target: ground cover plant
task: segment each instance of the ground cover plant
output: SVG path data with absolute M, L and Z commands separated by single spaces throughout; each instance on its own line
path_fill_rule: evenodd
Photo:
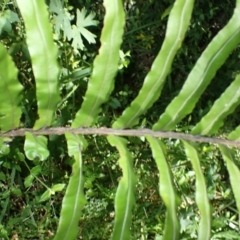
M 1 195 L 0 236 L 4 239 L 206 239 L 238 239 L 240 199 L 238 184 L 240 180 L 239 169 L 239 130 L 238 126 L 239 82 L 240 1 L 228 1 L 228 11 L 222 12 L 222 17 L 216 20 L 216 14 L 220 14 L 226 6 L 216 6 L 214 1 L 165 1 L 161 4 L 157 1 L 135 1 L 106 0 L 102 2 L 80 1 L 34 1 L 18 0 L 14 2 L 4 1 L 1 6 L 0 84 L 1 172 Z M 205 5 L 206 16 L 201 9 L 201 3 Z M 212 22 L 204 26 L 206 19 Z

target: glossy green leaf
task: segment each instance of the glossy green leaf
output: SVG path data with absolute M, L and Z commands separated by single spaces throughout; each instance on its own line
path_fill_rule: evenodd
M 81 212 L 86 202 L 85 196 L 83 190 L 84 186 L 83 171 L 83 167 L 82 152 L 86 144 L 85 140 L 81 136 L 75 135 L 71 133 L 66 133 L 65 135 L 67 142 L 68 148 L 68 152 L 70 156 L 74 156 L 75 161 L 72 167 L 72 174 L 70 178 L 69 182 L 62 204 L 62 208 L 58 228 L 56 235 L 54 239 L 57 240 L 75 240 L 78 232 L 79 231 L 78 224 L 81 214 Z
M 65 186 L 65 184 L 56 184 L 52 186 L 51 189 L 53 192 L 58 192 L 62 191 Z
M 175 191 L 173 181 L 172 174 L 165 156 L 165 147 L 163 143 L 155 138 L 150 136 L 146 137 L 151 146 L 153 156 L 156 162 L 159 172 L 159 191 L 162 198 L 167 209 L 166 216 L 165 227 L 164 231 L 163 240 L 175 240 L 179 239 L 180 232 L 180 228 L 179 221 L 177 215 L 177 207 L 179 206 L 180 200 Z
M 130 231 L 132 216 L 132 209 L 134 205 L 135 201 L 135 197 L 134 192 L 135 194 L 136 177 L 133 171 L 133 159 L 131 155 L 126 146 L 127 144 L 127 140 L 121 137 L 115 136 L 108 136 L 107 138 L 109 142 L 112 146 L 115 146 L 118 150 L 120 154 L 119 164 L 122 170 L 123 174 L 118 186 L 115 198 L 115 219 L 113 232 L 112 239 L 115 240 L 123 240 L 130 239 Z
M 26 155 L 29 160 L 31 160 L 38 159 L 42 161 L 47 159 L 49 155 L 49 152 L 47 146 L 48 139 L 44 136 L 36 136 L 29 132 L 26 132 L 25 135 L 26 139 L 25 137 L 24 150 Z
M 25 178 L 24 182 L 24 186 L 27 188 L 31 186 L 33 182 L 34 178 L 34 176 L 33 175 L 29 175 Z
M 41 196 L 39 200 L 39 202 L 42 202 L 47 200 L 51 197 L 52 193 L 51 189 L 47 189 Z
M 225 160 L 229 174 L 230 181 L 231 185 L 234 195 L 238 212 L 238 216 L 240 216 L 240 191 L 239 187 L 240 179 L 240 171 L 236 164 L 234 162 L 233 151 L 226 146 L 222 145 L 219 145 L 224 161 Z M 240 225 L 240 217 L 239 219 L 239 227 Z
M 88 88 L 84 98 L 84 101 L 82 105 L 80 110 L 77 112 L 76 117 L 72 125 L 73 129 L 82 126 L 88 126 L 92 124 L 96 118 L 97 115 L 100 111 L 100 106 L 108 100 L 110 94 L 113 89 L 114 85 L 114 78 L 118 70 L 119 56 L 119 52 L 122 41 L 123 30 L 125 22 L 125 17 L 123 7 L 122 0 L 104 0 L 104 4 L 106 12 L 104 19 L 104 26 L 102 30 L 101 39 L 101 46 L 99 50 L 99 55 L 95 59 L 93 65 L 93 70 L 91 78 L 89 81 Z
M 22 87 L 17 78 L 18 72 L 17 68 L 16 68 L 14 63 L 10 56 L 8 55 L 7 51 L 4 46 L 0 42 L 0 130 L 4 132 L 18 127 L 20 122 L 21 114 L 22 114 L 21 109 L 20 103 L 22 99 Z
M 41 165 L 36 165 L 38 166 L 33 167 L 30 171 L 31 174 L 36 175 L 40 173 L 41 173 L 42 170 Z
M 216 133 L 217 130 L 223 125 L 223 121 L 228 115 L 234 111 L 236 107 L 240 104 L 240 87 L 239 89 L 240 83 L 240 75 L 238 75 L 232 83 L 225 91 L 215 102 L 211 109 L 210 110 L 192 130 L 191 133 L 193 134 L 197 134 L 204 135 Z
M 31 186 L 33 181 L 36 175 L 37 176 L 40 172 L 41 174 L 42 169 L 40 165 L 38 165 L 34 167 L 30 170 L 30 175 L 27 176 L 24 181 L 24 185 L 26 188 Z
M 48 200 L 51 196 L 52 195 L 54 195 L 56 191 L 57 192 L 62 191 L 65 186 L 65 184 L 57 184 L 53 185 L 51 189 L 49 188 L 42 194 L 39 200 L 41 202 Z
M 163 130 L 167 131 L 175 128 L 176 124 L 181 121 L 184 117 L 192 111 L 195 106 L 201 95 L 204 91 L 215 75 L 217 70 L 220 68 L 234 48 L 236 48 L 240 42 L 240 11 L 239 0 L 236 8 L 232 17 L 228 23 L 214 38 L 204 51 L 189 75 L 182 89 L 179 94 L 168 106 L 164 113 L 160 117 L 159 121 L 153 126 L 153 130 Z
M 162 88 L 166 78 L 170 71 L 172 63 L 176 54 L 178 50 L 181 46 L 183 40 L 189 24 L 192 12 L 194 1 L 192 0 L 179 0 L 174 2 L 175 3 L 171 11 L 169 18 L 167 27 L 166 36 L 160 51 L 144 81 L 143 87 L 141 89 L 138 95 L 127 109 L 123 112 L 122 116 L 115 121 L 112 128 L 125 128 L 130 127 L 137 123 L 140 115 L 147 111 L 159 97 L 161 93 Z
M 211 208 L 208 197 L 207 193 L 207 189 L 203 173 L 201 167 L 199 158 L 198 153 L 196 149 L 193 144 L 184 140 L 181 141 L 184 143 L 186 155 L 189 159 L 191 162 L 196 175 L 196 203 L 199 209 L 201 218 L 200 221 L 198 233 L 198 240 L 209 240 L 211 236 Z
M 34 129 L 38 129 L 43 127 L 50 126 L 52 122 L 54 112 L 56 111 L 57 104 L 60 100 L 60 96 L 58 86 L 58 82 L 60 71 L 60 69 L 57 62 L 58 52 L 57 46 L 54 44 L 53 39 L 52 28 L 49 21 L 49 18 L 46 4 L 45 4 L 44 0 L 17 0 L 18 7 L 24 20 L 27 37 L 27 43 L 29 51 L 31 57 L 33 72 L 35 77 L 36 87 L 36 91 L 38 108 L 38 112 L 39 118 L 35 124 Z

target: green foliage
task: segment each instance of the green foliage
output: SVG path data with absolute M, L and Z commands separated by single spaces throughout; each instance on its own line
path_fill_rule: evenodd
M 230 114 L 234 111 L 239 104 L 239 100 L 240 94 L 238 87 L 240 83 L 240 76 L 239 74 L 231 84 L 221 96 L 213 105 L 209 112 L 202 119 L 192 130 L 191 132 L 194 134 L 200 134 L 202 135 L 213 134 L 218 131 L 220 127 L 224 124 L 223 120 Z M 231 101 L 228 100 L 231 99 Z
M 26 28 L 27 40 L 28 48 L 31 58 L 34 75 L 36 83 L 36 92 L 38 104 L 38 110 L 39 120 L 35 124 L 34 128 L 37 129 L 44 127 L 50 126 L 52 122 L 53 115 L 58 103 L 60 100 L 58 84 L 58 80 L 60 71 L 57 61 L 57 48 L 54 44 L 52 35 L 51 28 L 48 18 L 48 14 L 46 6 L 43 1 L 23 1 L 19 0 L 17 2 L 24 20 Z
M 207 192 L 205 180 L 202 171 L 198 154 L 196 149 L 192 144 L 187 142 L 188 141 L 183 141 L 186 150 L 186 154 L 188 158 L 189 158 L 192 164 L 194 170 L 196 174 L 196 203 L 198 206 L 200 212 L 201 220 L 199 225 L 198 238 L 199 240 L 202 239 L 210 239 L 211 233 L 211 212 L 209 200 L 207 194 Z
M 135 191 L 136 179 L 135 175 L 133 171 L 133 160 L 130 152 L 127 150 L 126 146 L 127 140 L 120 137 L 114 136 L 108 136 L 108 140 L 111 145 L 117 147 L 120 154 L 119 164 L 122 169 L 123 175 L 119 183 L 115 199 L 115 222 L 113 232 L 112 239 L 121 239 L 121 240 L 125 239 L 129 239 L 131 235 L 130 232 L 130 228 L 132 216 L 132 209 L 134 205 L 135 201 Z
M 160 174 L 159 181 L 161 183 L 159 189 L 160 195 L 162 198 L 167 208 L 166 217 L 165 229 L 163 239 L 178 239 L 179 237 L 179 232 L 180 226 L 176 213 L 177 208 L 179 204 L 180 200 L 175 191 L 173 182 L 172 181 L 172 175 L 165 157 L 166 151 L 164 144 L 156 139 L 152 137 L 148 136 L 147 138 L 150 144 L 153 154 L 153 156 L 157 164 L 158 169 Z
M 58 230 L 56 234 L 55 239 L 73 239 L 77 236 L 78 230 L 78 224 L 81 214 L 81 212 L 86 202 L 85 196 L 83 190 L 84 183 L 83 174 L 83 161 L 81 153 L 86 146 L 84 139 L 73 134 L 66 133 L 66 137 L 68 145 L 68 152 L 70 156 L 74 156 L 75 162 L 73 165 L 73 174 L 70 180 L 64 197 L 63 202 L 61 213 L 61 217 L 60 217 Z
M 18 15 L 14 12 L 8 9 L 9 10 L 4 11 L 0 13 L 0 34 L 4 31 L 8 33 L 9 35 L 13 35 L 12 28 L 12 23 L 17 22 L 19 22 L 20 21 Z
M 204 19 L 215 21 L 217 9 L 208 1 L 204 1 L 206 12 L 201 12 L 198 1 L 168 1 L 136 1 L 104 0 L 105 13 L 98 2 L 86 1 L 79 11 L 76 1 L 49 1 L 49 16 L 44 1 L 27 1 L 17 0 L 18 8 L 12 3 L 1 15 L 0 35 L 2 42 L 0 49 L 1 91 L 0 98 L 0 120 L 1 134 L 10 130 L 19 133 L 18 127 L 30 127 L 40 132 L 24 129 L 25 137 L 1 138 L 0 165 L 1 195 L 0 237 L 6 239 L 17 237 L 28 238 L 53 239 L 99 239 L 138 239 L 207 239 L 236 238 L 239 226 L 240 199 L 238 186 L 239 178 L 239 150 L 224 145 L 194 144 L 185 140 L 159 139 L 149 136 L 123 138 L 118 136 L 98 137 L 94 134 L 86 137 L 74 133 L 76 128 L 92 126 L 97 127 L 113 125 L 113 129 L 135 127 L 137 132 L 146 126 L 161 131 L 172 130 L 199 135 L 213 134 L 226 136 L 230 130 L 229 139 L 239 139 L 239 129 L 222 123 L 231 113 L 238 113 L 238 97 L 239 66 L 234 66 L 239 44 L 240 1 L 238 0 L 232 17 L 226 26 L 217 24 L 221 30 L 215 35 L 204 26 Z M 85 27 L 97 26 L 96 18 L 101 20 L 104 15 L 99 52 L 96 57 L 97 45 L 89 49 L 87 43 L 95 43 L 95 34 Z M 208 86 L 215 76 L 217 80 L 236 79 L 221 87 L 214 99 L 209 97 Z M 144 58 L 146 66 L 136 59 L 135 52 L 154 49 L 156 57 L 152 64 Z M 65 138 L 54 135 L 47 137 L 38 134 L 47 132 L 50 126 L 72 126 L 65 129 Z M 225 64 L 229 68 L 228 75 L 219 78 L 217 71 Z M 204 39 L 204 30 L 209 34 L 204 46 L 198 46 L 196 39 Z M 156 14 L 150 14 L 145 20 L 144 12 L 160 9 Z M 147 74 L 140 90 L 142 73 Z M 183 85 L 177 81 L 186 77 L 186 81 Z M 182 55 L 188 58 L 180 65 Z M 132 76 L 140 80 L 132 84 Z M 14 201 L 21 202 L 19 210 Z M 201 97 L 204 93 L 207 98 L 204 102 Z M 135 72 L 132 64 L 139 65 Z M 197 31 L 199 23 L 203 31 Z M 193 34 L 195 43 L 190 42 Z M 195 13 L 193 6 L 199 7 Z M 2 9 L 7 8 L 4 1 Z M 222 85 L 215 82 L 214 87 Z M 165 20 L 167 25 L 165 35 Z M 15 36 L 12 41 L 9 36 Z
M 179 122 L 192 111 L 195 105 L 199 98 L 215 75 L 217 71 L 226 60 L 234 48 L 238 46 L 240 39 L 240 33 L 239 29 L 240 23 L 239 19 L 240 13 L 240 8 L 235 8 L 234 14 L 227 25 L 217 34 L 205 50 L 190 73 L 180 93 L 171 103 L 167 108 L 164 114 L 160 117 L 159 122 L 154 125 L 153 129 L 156 130 L 162 129 L 163 130 L 167 130 L 174 129 L 175 125 Z
M 49 155 L 49 152 L 47 148 L 47 138 L 44 136 L 35 136 L 32 134 L 28 132 L 25 133 L 26 137 L 26 138 L 24 146 L 24 150 L 28 159 L 31 160 L 33 160 L 37 158 L 41 160 L 41 161 L 46 160 Z
M 83 50 L 84 44 L 81 35 L 83 35 L 86 40 L 90 43 L 96 43 L 95 38 L 97 37 L 85 28 L 91 26 L 96 26 L 98 23 L 98 21 L 94 20 L 95 14 L 91 13 L 87 16 L 86 17 L 87 12 L 85 8 L 81 10 L 77 9 L 76 13 L 77 15 L 76 25 L 71 25 L 71 21 L 74 19 L 74 15 L 69 12 L 67 8 L 64 8 L 64 3 L 60 0 L 53 0 L 51 1 L 50 2 L 49 11 L 53 13 L 54 13 L 53 20 L 55 28 L 55 30 L 58 36 L 59 39 L 61 35 L 60 32 L 61 29 L 63 32 L 64 38 L 68 38 L 68 41 L 73 40 L 72 43 L 73 48 Z
M 85 97 L 83 104 L 79 111 L 77 112 L 76 117 L 72 125 L 73 128 L 84 126 L 90 126 L 93 122 L 99 112 L 101 104 L 102 104 L 108 100 L 110 94 L 113 89 L 114 82 L 113 81 L 118 69 L 119 56 L 120 46 L 122 41 L 122 37 L 124 24 L 124 13 L 122 4 L 120 0 L 116 2 L 116 3 L 110 0 L 104 2 L 106 10 L 104 25 L 101 36 L 101 42 L 102 44 L 99 50 L 99 55 L 95 59 L 93 65 L 93 70 L 92 74 Z
M 236 183 L 240 180 L 240 173 L 239 169 L 234 162 L 233 157 L 231 150 L 224 146 L 222 146 L 220 145 L 219 147 L 222 153 L 223 157 L 226 162 L 227 167 L 229 172 L 231 185 L 233 190 L 233 191 L 236 201 L 237 208 L 239 213 L 240 213 L 240 197 L 239 188 L 238 188 Z M 239 222 L 240 224 L 240 220 L 239 218 Z
M 125 128 L 130 127 L 134 125 L 138 122 L 137 117 L 147 111 L 158 98 L 161 92 L 166 77 L 169 73 L 172 62 L 177 52 L 180 47 L 189 24 L 190 19 L 193 7 L 193 1 L 178 1 L 174 6 L 171 15 L 170 13 L 167 29 L 166 36 L 160 52 L 156 58 L 153 64 L 151 69 L 147 75 L 145 79 L 144 84 L 142 88 L 139 93 L 138 97 L 132 102 L 130 107 L 126 109 L 121 117 L 114 122 L 113 127 L 116 128 Z M 172 29 L 177 29 L 177 31 L 172 31 Z
M 0 114 L 0 127 L 1 131 L 7 131 L 14 128 L 18 127 L 20 123 L 21 112 L 20 103 L 22 99 L 21 93 L 22 87 L 20 83 L 18 82 L 17 77 L 18 72 L 12 60 L 8 54 L 6 50 L 2 44 L 0 44 L 0 66 L 1 70 L 0 79 L 0 109 L 1 107 Z

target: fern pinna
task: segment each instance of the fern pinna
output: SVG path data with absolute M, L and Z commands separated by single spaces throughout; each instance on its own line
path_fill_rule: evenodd
M 0 120 L 1 136 L 0 143 L 3 150 L 7 137 L 17 136 L 25 134 L 25 140 L 24 149 L 26 157 L 30 160 L 38 159 L 42 161 L 46 160 L 50 153 L 48 147 L 46 135 L 57 134 L 65 134 L 69 156 L 73 157 L 72 173 L 63 199 L 58 228 L 54 239 L 76 239 L 79 231 L 78 225 L 82 210 L 87 202 L 84 193 L 84 150 L 89 145 L 83 134 L 105 134 L 109 144 L 117 149 L 120 155 L 119 164 L 123 172 L 115 196 L 115 214 L 114 225 L 111 238 L 115 240 L 122 240 L 131 239 L 131 233 L 132 211 L 136 203 L 135 198 L 137 179 L 133 167 L 134 159 L 127 145 L 132 139 L 118 135 L 143 136 L 148 142 L 159 173 L 159 194 L 166 207 L 165 229 L 159 235 L 164 239 L 180 239 L 181 231 L 178 211 L 181 201 L 168 160 L 164 138 L 176 138 L 180 140 L 195 174 L 195 199 L 199 212 L 198 239 L 211 239 L 212 207 L 208 195 L 206 182 L 201 165 L 201 156 L 196 141 L 214 142 L 218 147 L 225 162 L 239 215 L 240 207 L 240 191 L 238 187 L 240 180 L 240 172 L 234 158 L 236 154 L 230 145 L 240 146 L 240 126 L 232 131 L 225 142 L 220 139 L 204 138 L 204 134 L 210 136 L 217 133 L 225 118 L 234 112 L 239 103 L 240 90 L 239 89 L 240 78 L 238 74 L 231 84 L 215 102 L 209 111 L 192 129 L 190 134 L 186 135 L 167 131 L 174 131 L 178 123 L 191 113 L 204 92 L 213 79 L 216 73 L 240 42 L 240 0 L 237 0 L 233 14 L 229 21 L 217 34 L 205 49 L 190 72 L 180 92 L 159 116 L 159 120 L 153 124 L 152 131 L 139 129 L 139 120 L 153 105 L 161 96 L 161 92 L 167 77 L 170 74 L 174 59 L 184 40 L 185 35 L 189 27 L 194 6 L 194 0 L 176 0 L 173 5 L 168 18 L 165 37 L 160 50 L 146 76 L 141 89 L 136 97 L 123 112 L 121 116 L 114 120 L 111 129 L 98 129 L 93 127 L 101 110 L 101 106 L 108 101 L 114 88 L 114 80 L 118 71 L 119 55 L 123 38 L 125 22 L 125 15 L 122 0 L 104 0 L 105 16 L 100 40 L 101 44 L 99 52 L 94 61 L 91 76 L 84 99 L 74 119 L 70 128 L 51 128 L 55 113 L 61 100 L 59 86 L 59 79 L 61 68 L 57 60 L 58 56 L 58 50 L 54 41 L 47 6 L 43 0 L 16 0 L 25 24 L 27 46 L 31 59 L 33 73 L 35 78 L 38 113 L 38 119 L 35 123 L 33 129 L 19 129 L 22 112 L 20 105 L 23 98 L 23 86 L 19 83 L 17 75 L 18 71 L 4 45 L 0 43 Z M 54 194 L 54 188 L 47 190 L 44 196 Z

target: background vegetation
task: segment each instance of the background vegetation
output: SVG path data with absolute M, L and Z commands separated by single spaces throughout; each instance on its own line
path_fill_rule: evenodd
M 0 210 L 0 239 L 51 239 L 56 232 L 62 200 L 71 172 L 72 158 L 68 156 L 64 136 L 49 136 L 48 146 L 50 153 L 47 161 L 28 161 L 24 152 L 24 137 L 9 139 L 9 144 L 5 144 L 0 153 Z M 53 126 L 70 126 L 82 101 L 92 69 L 92 64 L 100 45 L 99 38 L 103 24 L 104 10 L 101 1 L 89 0 L 47 1 L 54 33 L 54 40 L 59 49 L 58 60 L 61 66 L 61 75 L 59 81 L 61 96 Z M 115 83 L 115 89 L 95 123 L 96 127 L 109 127 L 137 95 L 142 85 L 143 80 L 159 50 L 164 39 L 168 14 L 174 1 L 168 0 L 161 1 L 153 0 L 125 0 L 124 5 L 126 16 L 126 23 L 123 43 L 120 54 L 119 68 Z M 87 137 L 89 145 L 84 154 L 84 170 L 85 179 L 84 188 L 87 200 L 79 225 L 81 230 L 78 239 L 110 239 L 114 217 L 114 197 L 121 173 L 118 163 L 119 154 L 108 143 L 106 138 L 92 135 Z M 229 20 L 233 12 L 235 1 L 198 0 L 195 4 L 191 23 L 182 47 L 178 53 L 164 87 L 161 98 L 140 120 L 141 128 L 150 128 L 173 98 L 178 94 L 188 74 L 207 45 L 216 34 Z M 158 172 L 146 139 L 132 137 L 129 149 L 134 157 L 134 168 L 137 175 L 137 190 L 131 232 L 134 239 L 159 239 L 164 228 L 165 214 L 165 207 L 158 194 Z M 201 154 L 203 172 L 207 182 L 209 198 L 213 207 L 212 239 L 239 239 L 238 213 L 229 181 L 228 173 L 218 148 L 214 145 L 199 144 L 198 149 Z M 0 4 L 0 40 L 7 48 L 19 70 L 19 79 L 24 88 L 24 96 L 21 106 L 23 113 L 20 126 L 32 128 L 37 118 L 37 102 L 35 94 L 36 87 L 26 42 L 24 22 L 15 1 L 4 0 Z M 182 201 L 179 210 L 181 233 L 181 239 L 196 239 L 199 220 L 198 210 L 195 204 L 195 174 L 189 161 L 186 160 L 184 149 L 179 140 L 167 139 L 165 143 L 169 151 L 168 159 L 174 178 L 174 183 Z M 188 133 L 192 128 L 212 106 L 214 101 L 220 96 L 239 71 L 240 51 L 239 46 L 232 53 L 202 96 L 193 113 L 189 115 L 177 125 L 175 131 Z M 239 124 L 239 108 L 226 121 L 225 125 L 216 135 L 225 136 Z M 45 185 L 53 189 L 54 195 L 47 193 Z M 239 157 L 240 152 L 236 150 L 236 156 Z

